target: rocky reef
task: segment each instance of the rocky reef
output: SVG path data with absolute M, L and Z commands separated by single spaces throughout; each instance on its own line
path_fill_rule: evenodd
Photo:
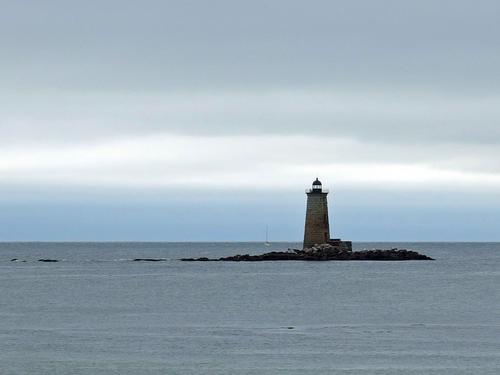
M 393 261 L 416 260 L 433 260 L 433 258 L 427 256 L 411 250 L 393 248 L 384 250 L 380 249 L 356 251 L 349 250 L 344 247 L 336 246 L 329 244 L 320 244 L 304 250 L 290 249 L 287 251 L 265 253 L 260 255 L 251 255 L 247 254 L 218 258 L 209 258 L 205 257 L 197 258 L 182 258 L 181 261 L 281 261 L 285 260 L 308 261 L 370 261 Z

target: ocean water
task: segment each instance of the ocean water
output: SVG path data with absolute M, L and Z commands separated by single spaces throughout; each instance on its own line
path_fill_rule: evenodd
M 500 374 L 500 243 L 354 243 L 355 248 L 396 247 L 413 249 L 434 257 L 436 261 L 383 262 L 179 262 L 176 258 L 205 256 L 216 257 L 241 253 L 257 253 L 299 245 L 291 243 L 281 243 L 266 247 L 259 243 L 0 243 L 0 374 L 385 374 Z M 161 262 L 132 262 L 132 258 L 166 258 Z M 40 258 L 60 259 L 58 263 L 37 263 Z M 13 257 L 27 262 L 12 262 Z

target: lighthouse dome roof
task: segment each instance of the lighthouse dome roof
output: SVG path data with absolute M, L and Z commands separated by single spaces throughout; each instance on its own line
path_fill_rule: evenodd
M 317 177 L 316 179 L 312 184 L 313 186 L 318 185 L 322 185 L 322 184 Z

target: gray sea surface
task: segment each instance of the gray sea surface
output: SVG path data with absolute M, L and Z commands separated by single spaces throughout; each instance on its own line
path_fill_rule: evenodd
M 242 253 L 252 254 L 300 246 L 295 243 L 273 243 L 269 248 L 260 243 L 0 243 L 0 374 L 371 374 L 500 374 L 500 243 L 354 243 L 355 249 L 395 247 L 413 249 L 434 257 L 436 261 L 378 262 L 179 262 L 180 257 L 217 257 Z M 163 258 L 162 262 L 133 262 L 133 258 Z M 56 263 L 37 262 L 42 258 L 59 259 Z

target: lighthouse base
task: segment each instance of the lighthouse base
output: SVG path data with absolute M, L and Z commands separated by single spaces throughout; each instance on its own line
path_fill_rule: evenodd
M 352 250 L 352 242 L 350 241 L 343 241 L 340 239 L 330 239 L 328 242 L 320 244 L 315 244 L 307 246 L 308 245 L 304 243 L 303 250 L 306 251 L 309 249 L 317 248 L 318 246 L 327 245 L 330 247 L 340 251 L 347 251 L 351 252 Z
M 314 251 L 318 248 L 321 248 L 325 246 L 323 245 L 328 245 L 327 247 L 332 250 L 334 251 L 345 252 L 352 252 L 352 242 L 350 241 L 343 241 L 340 239 L 331 239 L 325 244 L 315 244 L 314 246 L 307 248 L 302 249 L 306 252 L 310 251 Z

